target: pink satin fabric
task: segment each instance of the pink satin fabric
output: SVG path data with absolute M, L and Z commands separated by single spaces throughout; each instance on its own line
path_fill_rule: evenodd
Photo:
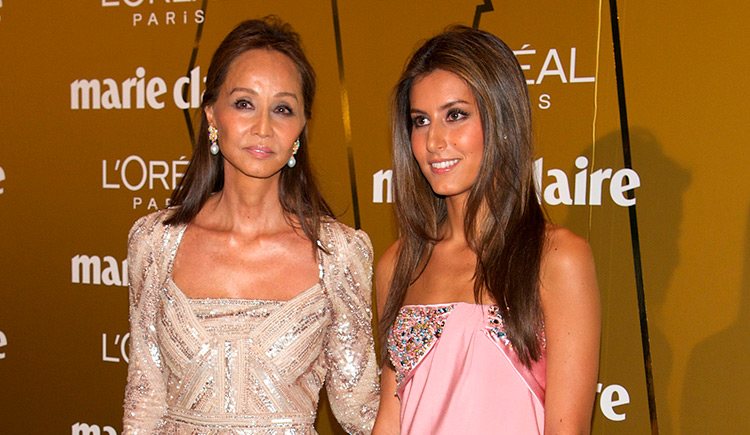
M 488 306 L 456 303 L 447 318 L 442 334 L 420 361 L 403 379 L 398 388 L 397 394 L 401 400 L 401 434 L 542 434 L 544 430 L 544 383 L 545 366 L 544 359 L 537 363 L 529 370 L 521 364 L 511 347 L 491 333 L 488 327 Z

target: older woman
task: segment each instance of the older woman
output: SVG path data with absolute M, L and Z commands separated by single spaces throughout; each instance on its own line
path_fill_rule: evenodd
M 131 229 L 129 240 L 131 351 L 125 400 L 124 433 L 313 433 L 320 387 L 325 383 L 334 415 L 349 433 L 370 433 L 378 404 L 377 367 L 370 324 L 372 249 L 368 236 L 335 221 L 317 188 L 309 166 L 306 129 L 315 90 L 315 75 L 301 48 L 297 34 L 276 18 L 242 22 L 225 38 L 213 56 L 207 75 L 198 141 L 184 179 L 172 198 L 173 207 L 141 218 Z

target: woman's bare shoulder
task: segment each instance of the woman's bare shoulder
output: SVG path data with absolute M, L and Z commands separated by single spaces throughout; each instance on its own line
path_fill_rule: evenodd
M 546 275 L 553 274 L 564 274 L 567 272 L 573 272 L 582 267 L 586 268 L 593 265 L 593 255 L 589 244 L 587 240 L 564 227 L 548 224 L 546 230 L 546 240 L 545 247 L 542 258 L 542 280 Z
M 599 297 L 593 254 L 588 242 L 568 229 L 556 226 L 548 226 L 546 242 L 540 272 L 540 294 L 546 319 L 557 318 L 559 314 L 565 317 L 580 310 L 580 315 L 584 315 L 588 312 L 592 314 L 598 313 Z

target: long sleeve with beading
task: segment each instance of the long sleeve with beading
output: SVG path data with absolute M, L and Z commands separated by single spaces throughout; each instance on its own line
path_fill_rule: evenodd
M 330 328 L 325 352 L 329 370 L 326 379 L 326 387 L 332 410 L 338 421 L 347 432 L 357 434 L 370 434 L 377 411 L 379 399 L 378 364 L 375 356 L 371 322 L 373 250 L 368 235 L 362 231 L 355 231 L 347 228 L 328 235 L 341 240 L 333 244 L 329 243 L 328 247 L 339 247 L 336 252 L 330 253 L 336 257 L 329 266 L 328 287 L 332 301 L 332 324 Z
M 124 402 L 124 425 L 123 434 L 153 434 L 166 410 L 166 389 L 161 367 L 161 357 L 156 338 L 155 325 L 158 302 L 156 282 L 159 272 L 160 246 L 155 246 L 155 232 L 163 232 L 162 213 L 157 213 L 139 219 L 130 230 L 128 242 L 128 266 L 130 277 L 129 291 L 130 345 L 128 374 Z

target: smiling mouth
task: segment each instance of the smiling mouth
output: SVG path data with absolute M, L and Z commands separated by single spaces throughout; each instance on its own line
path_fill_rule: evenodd
M 460 159 L 455 159 L 451 160 L 448 160 L 439 162 L 431 163 L 430 166 L 435 169 L 447 169 L 452 167 L 458 163 Z

